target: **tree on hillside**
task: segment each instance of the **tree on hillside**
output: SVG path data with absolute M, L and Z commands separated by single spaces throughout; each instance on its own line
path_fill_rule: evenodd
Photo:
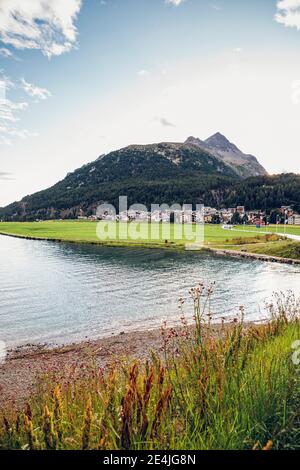
M 240 214 L 237 212 L 235 212 L 232 217 L 231 220 L 231 224 L 236 225 L 237 225 L 241 224 L 242 220 Z
M 212 217 L 212 219 L 211 223 L 214 224 L 220 224 L 221 222 L 220 216 L 218 214 L 214 214 Z
M 249 222 L 249 218 L 247 214 L 245 214 L 242 219 L 242 223 L 244 224 L 248 224 Z
M 276 224 L 278 222 L 283 223 L 283 219 L 284 219 L 279 209 L 276 209 L 271 211 L 269 220 L 270 224 Z

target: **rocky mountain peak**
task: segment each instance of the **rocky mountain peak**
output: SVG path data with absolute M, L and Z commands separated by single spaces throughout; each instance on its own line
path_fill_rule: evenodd
M 221 150 L 229 150 L 238 151 L 238 148 L 232 143 L 222 134 L 219 132 L 215 133 L 215 134 L 208 138 L 204 141 L 208 146 L 213 148 L 217 148 Z
M 233 143 L 228 140 L 224 135 L 218 132 L 204 140 L 194 137 L 189 137 L 186 141 L 186 143 L 191 144 L 204 149 L 231 166 L 236 171 L 239 176 L 246 177 L 252 176 L 267 175 L 266 171 L 263 167 L 253 155 L 245 154 Z

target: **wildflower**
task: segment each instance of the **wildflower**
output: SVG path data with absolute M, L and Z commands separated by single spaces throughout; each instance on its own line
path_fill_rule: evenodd
M 160 397 L 157 403 L 154 418 L 152 425 L 151 434 L 152 437 L 156 437 L 158 429 L 161 422 L 161 416 L 164 410 L 166 410 L 169 405 L 171 399 L 172 393 L 173 390 L 171 385 L 163 392 L 162 392 Z
M 147 407 L 150 397 L 150 395 L 153 383 L 154 376 L 154 372 L 153 367 L 152 367 L 148 376 L 146 380 L 145 379 L 144 394 L 143 398 L 144 406 L 145 407 Z
M 106 440 L 107 442 L 108 433 L 107 431 L 101 439 L 100 439 L 98 447 L 98 450 L 103 450 L 105 448 Z
M 161 366 L 159 371 L 158 380 L 158 385 L 161 386 L 163 385 L 165 372 L 165 368 L 162 366 Z
M 36 448 L 37 440 L 33 430 L 33 425 L 31 420 L 26 414 L 24 417 L 24 421 L 25 431 L 27 436 L 28 444 L 30 450 L 35 450 Z
M 53 416 L 51 412 L 49 410 L 47 404 L 44 408 L 43 423 L 44 439 L 47 451 L 48 450 L 55 450 L 56 448 L 56 440 L 53 429 Z
M 4 426 L 7 434 L 10 435 L 11 433 L 11 428 L 9 423 L 6 417 L 4 415 L 3 420 Z
M 262 450 L 264 451 L 268 451 L 272 449 L 273 445 L 273 441 L 271 440 L 269 440 L 265 446 L 264 446 Z
M 62 433 L 61 426 L 60 422 L 61 422 L 63 412 L 62 410 L 62 406 L 61 391 L 59 386 L 57 386 L 54 390 L 53 394 L 54 400 L 54 411 L 55 427 L 58 438 L 58 439 L 61 443 L 62 437 Z
M 15 428 L 17 435 L 20 431 L 20 427 L 21 423 L 20 419 L 20 415 L 18 413 L 15 424 Z
M 122 419 L 121 440 L 121 444 L 122 448 L 126 450 L 130 449 L 131 441 L 131 435 L 130 430 L 132 422 L 132 406 L 133 396 L 132 389 L 128 386 L 126 395 L 123 398 L 121 403 L 122 409 Z
M 86 408 L 85 413 L 84 425 L 82 437 L 82 450 L 88 450 L 89 446 L 90 436 L 91 424 L 93 416 L 92 406 L 92 402 L 91 397 L 89 397 Z
M 29 403 L 26 404 L 25 414 L 31 421 L 32 419 L 32 411 Z

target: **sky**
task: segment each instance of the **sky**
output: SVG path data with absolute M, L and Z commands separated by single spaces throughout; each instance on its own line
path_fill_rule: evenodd
M 182 142 L 190 135 L 204 139 L 218 131 L 224 134 L 243 151 L 255 155 L 270 173 L 299 172 L 300 90 L 300 0 L 25 0 L 0 0 L 0 207 L 56 183 L 68 173 L 103 154 L 130 144 L 144 144 L 165 141 Z

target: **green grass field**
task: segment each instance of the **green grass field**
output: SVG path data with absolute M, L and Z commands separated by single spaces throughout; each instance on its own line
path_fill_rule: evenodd
M 102 223 L 86 221 L 44 221 L 46 222 L 0 223 L 0 233 L 15 235 L 24 237 L 71 242 L 106 244 L 112 246 L 139 246 L 148 247 L 184 249 L 186 245 L 195 243 L 195 234 L 196 226 L 185 226 L 185 230 L 191 229 L 192 233 L 182 233 L 182 224 L 153 224 L 130 222 L 132 223 Z M 242 226 L 233 231 L 225 230 L 219 225 L 208 225 L 204 226 L 204 245 L 211 248 L 223 248 L 237 250 L 241 248 L 250 252 L 300 259 L 299 242 L 279 240 L 275 233 L 288 233 L 300 235 L 300 227 L 271 226 L 267 228 L 257 229 L 251 226 Z M 275 234 L 274 238 L 266 236 L 265 231 L 271 232 Z
M 280 225 L 270 225 L 266 227 L 261 227 L 261 229 L 257 229 L 255 226 L 247 225 L 246 226 L 242 226 L 238 227 L 237 228 L 242 231 L 253 232 L 258 233 L 271 232 L 275 234 L 281 233 L 284 234 L 284 233 L 294 235 L 299 235 L 300 237 L 300 226 L 292 225 L 286 225 L 288 226 Z
M 150 224 L 144 223 L 138 224 L 134 222 L 129 223 L 101 223 L 86 221 L 48 221 L 44 222 L 13 223 L 0 223 L 0 232 L 27 237 L 68 241 L 72 242 L 93 243 L 98 243 L 144 245 L 159 245 L 163 246 L 172 244 L 178 247 L 183 246 L 187 243 L 191 243 L 194 241 L 188 239 L 189 237 L 182 233 L 182 225 L 178 224 Z M 211 226 L 207 225 L 205 228 L 205 241 L 214 244 L 221 243 L 227 240 L 232 240 L 236 238 L 250 236 L 247 234 L 225 231 L 219 226 Z M 97 228 L 107 226 L 110 233 L 110 238 L 106 240 L 102 237 L 97 237 Z M 191 230 L 195 230 L 195 226 L 190 226 Z M 122 232 L 126 232 L 124 237 Z
M 22 223 L 18 222 L 0 223 L 0 232 L 10 234 L 28 237 L 50 239 L 59 239 L 67 241 L 90 242 L 101 242 L 97 235 L 98 222 L 82 221 L 47 221 L 43 222 L 27 222 Z M 119 228 L 123 228 L 131 227 L 131 232 L 134 234 L 139 226 L 141 227 L 139 239 L 140 243 L 160 243 L 165 244 L 165 239 L 178 245 L 190 242 L 184 235 L 177 237 L 177 231 L 180 235 L 182 225 L 176 224 L 151 224 L 155 227 L 153 233 L 149 232 L 149 224 L 144 223 L 138 224 L 132 221 L 130 224 L 124 223 L 115 224 Z M 248 227 L 246 231 L 242 226 L 240 232 L 223 230 L 221 226 L 217 225 L 205 225 L 205 243 L 219 244 L 227 241 L 250 236 L 248 230 L 255 232 L 254 236 L 261 233 L 259 230 Z M 120 239 L 118 235 L 111 241 L 130 242 L 135 240 L 125 239 Z M 113 230 L 114 223 L 107 223 L 111 230 Z

